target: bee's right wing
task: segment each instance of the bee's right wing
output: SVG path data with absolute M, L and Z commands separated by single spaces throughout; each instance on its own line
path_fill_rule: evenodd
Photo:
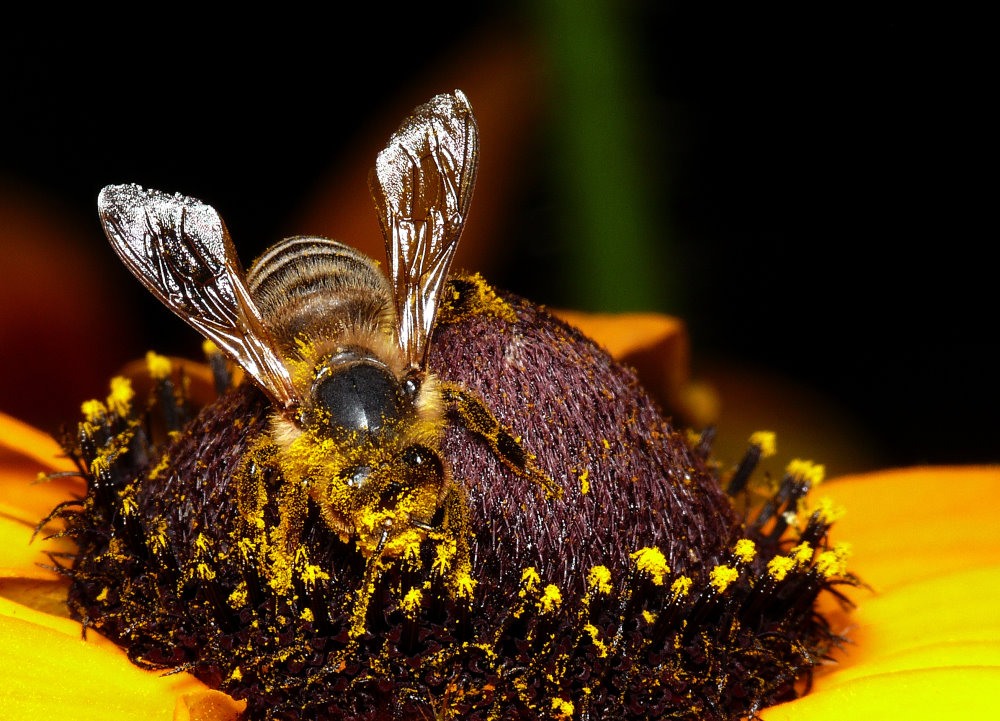
M 462 92 L 456 90 L 454 94 L 443 94 L 416 108 L 392 136 L 385 149 L 379 154 L 369 182 L 385 241 L 396 305 L 400 346 L 410 365 L 426 367 L 428 344 L 446 279 L 466 219 L 475 181 L 479 155 L 478 130 L 469 102 Z
M 106 186 L 99 194 L 98 209 L 105 233 L 122 261 L 145 286 L 172 311 L 221 348 L 251 376 L 280 407 L 287 409 L 297 406 L 299 401 L 288 370 L 274 349 L 268 332 L 243 280 L 243 272 L 224 223 L 213 208 L 193 198 L 144 189 L 135 184 Z

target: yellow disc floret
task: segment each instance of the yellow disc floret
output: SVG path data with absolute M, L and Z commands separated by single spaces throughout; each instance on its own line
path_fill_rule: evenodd
M 762 458 L 768 458 L 776 453 L 776 434 L 771 431 L 757 431 L 752 434 L 749 439 L 750 444 L 758 447 Z
M 823 480 L 825 476 L 825 467 L 806 460 L 798 459 L 793 459 L 786 468 L 786 471 L 789 475 L 796 476 L 807 482 L 813 487 L 818 486 Z
M 711 571 L 709 580 L 712 586 L 716 589 L 718 593 L 724 593 L 730 585 L 738 579 L 739 573 L 736 569 L 726 565 L 718 565 Z
M 671 595 L 674 600 L 688 595 L 693 583 L 692 579 L 686 576 L 680 576 L 671 584 Z
M 160 355 L 152 351 L 148 351 L 145 358 L 148 372 L 153 379 L 158 380 L 162 380 L 168 377 L 171 373 L 172 369 L 170 360 L 165 356 Z
M 111 412 L 123 417 L 128 416 L 134 394 L 130 380 L 121 376 L 117 376 L 111 379 L 111 391 L 107 399 L 107 406 Z
M 784 580 L 789 572 L 795 567 L 796 563 L 792 558 L 785 556 L 776 556 L 768 562 L 767 569 L 769 574 L 774 580 L 779 582 Z
M 635 562 L 638 569 L 649 574 L 655 585 L 662 585 L 664 577 L 670 570 L 662 553 L 659 549 L 652 547 L 646 547 L 629 555 L 630 557 Z
M 748 539 L 740 539 L 735 545 L 734 550 L 734 554 L 738 560 L 744 563 L 750 563 L 756 555 L 756 547 L 754 542 Z
M 522 572 L 521 581 L 523 588 L 520 594 L 523 598 L 525 592 L 531 592 L 535 590 L 540 582 L 540 577 L 537 571 L 534 567 L 528 567 Z
M 590 588 L 604 594 L 610 594 L 613 589 L 611 582 L 611 574 L 609 570 L 606 566 L 600 565 L 592 568 L 588 574 L 587 581 Z
M 545 588 L 539 601 L 539 609 L 544 613 L 548 613 L 553 611 L 561 605 L 562 601 L 562 596 L 558 587 L 552 584 L 548 584 Z

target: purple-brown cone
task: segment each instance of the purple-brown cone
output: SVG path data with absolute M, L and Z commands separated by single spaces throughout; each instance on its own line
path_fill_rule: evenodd
M 266 578 L 267 563 L 240 542 L 250 530 L 237 501 L 259 486 L 265 528 L 280 525 L 280 478 L 252 446 L 268 432 L 268 400 L 255 388 L 243 383 L 206 408 L 164 447 L 150 428 L 183 410 L 184 403 L 161 381 L 150 410 L 81 424 L 77 440 L 66 444 L 89 481 L 89 494 L 82 506 L 59 509 L 81 549 L 71 568 L 70 608 L 83 622 L 115 638 L 138 664 L 188 670 L 247 703 L 249 719 L 619 719 L 735 719 L 794 694 L 792 682 L 817 660 L 832 638 L 811 608 L 816 595 L 831 584 L 807 561 L 777 580 L 766 572 L 768 560 L 789 550 L 770 524 L 809 489 L 800 478 L 787 476 L 774 506 L 753 521 L 740 517 L 705 462 L 662 417 L 633 374 L 574 329 L 526 301 L 508 295 L 499 300 L 477 279 L 458 279 L 448 288 L 431 349 L 431 370 L 477 394 L 562 490 L 562 497 L 549 499 L 538 485 L 508 469 L 484 441 L 453 419 L 443 444 L 444 454 L 469 503 L 472 597 L 449 593 L 428 543 L 417 560 L 389 562 L 374 573 L 355 545 L 332 534 L 311 502 L 300 536 L 303 561 L 291 570 L 290 588 L 277 593 Z M 812 518 L 800 536 L 821 549 L 828 525 Z M 756 542 L 756 554 L 733 555 L 739 538 Z M 711 574 L 721 566 L 734 574 L 724 585 Z M 643 565 L 642 557 L 665 562 Z

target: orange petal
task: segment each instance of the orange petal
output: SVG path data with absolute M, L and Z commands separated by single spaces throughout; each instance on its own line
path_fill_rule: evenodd
M 222 692 L 210 690 L 181 695 L 177 700 L 174 716 L 174 721 L 237 721 L 246 706 L 246 702 L 238 702 Z
M 158 673 L 141 670 L 130 663 L 125 654 L 112 643 L 93 632 L 88 632 L 88 640 L 82 640 L 78 623 L 37 612 L 0 598 L 0 665 L 4 670 L 0 693 L 0 718 L 15 720 L 53 719 L 66 718 L 70 709 L 73 721 L 170 721 L 173 717 L 178 695 L 206 690 L 205 685 L 187 673 L 166 677 Z
M 72 470 L 73 466 L 65 457 L 56 441 L 47 434 L 0 411 L 0 459 L 5 459 L 10 454 L 34 460 L 48 471 L 63 470 Z
M 12 579 L 58 580 L 58 575 L 39 566 L 53 564 L 47 553 L 72 553 L 75 549 L 69 539 L 43 540 L 45 535 L 59 531 L 58 524 L 52 524 L 31 541 L 37 524 L 61 501 L 82 497 L 84 490 L 82 481 L 77 477 L 54 479 L 48 482 L 32 483 L 37 475 L 66 465 L 65 460 L 54 457 L 60 451 L 54 441 L 45 434 L 0 413 L 0 595 L 11 596 L 6 585 Z

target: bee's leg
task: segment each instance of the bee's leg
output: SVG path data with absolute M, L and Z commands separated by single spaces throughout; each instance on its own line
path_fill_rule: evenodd
M 467 501 L 461 489 L 457 484 L 451 483 L 441 504 L 444 511 L 442 523 L 429 537 L 440 543 L 445 542 L 447 546 L 439 548 L 437 562 L 446 560 L 441 569 L 446 575 L 449 594 L 470 598 L 474 584 L 471 578 L 471 566 L 469 542 L 470 530 Z
M 562 491 L 554 482 L 536 463 L 534 457 L 523 448 L 518 440 L 505 428 L 498 421 L 482 400 L 477 396 L 453 384 L 443 384 L 443 397 L 452 404 L 466 428 L 481 437 L 489 444 L 495 455 L 503 461 L 505 465 L 519 475 L 527 478 L 544 488 L 549 499 L 561 497 Z

